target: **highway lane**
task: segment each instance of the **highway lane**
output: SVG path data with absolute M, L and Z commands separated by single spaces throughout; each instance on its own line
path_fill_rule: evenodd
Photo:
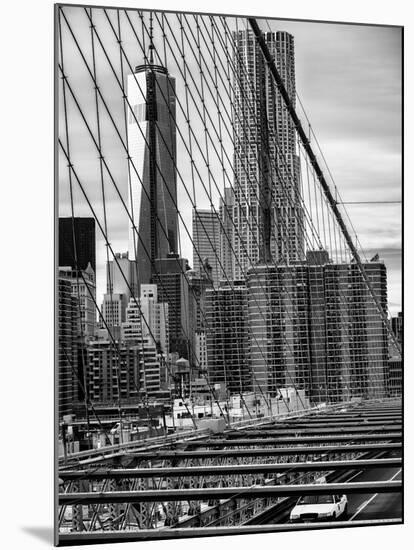
M 348 495 L 348 511 L 347 516 L 339 519 L 343 521 L 381 519 L 389 519 L 402 518 L 402 493 L 390 493 L 388 494 L 354 494 Z M 347 480 L 356 482 L 373 481 L 401 480 L 401 467 L 391 467 L 386 469 L 377 468 L 358 472 L 357 471 Z M 285 523 L 289 521 L 290 509 L 277 518 L 269 519 L 264 523 Z M 400 456 L 400 453 L 393 453 L 393 456 Z
M 390 493 L 392 494 L 352 495 L 348 495 L 348 516 L 347 521 L 358 520 L 397 518 L 402 518 L 402 493 Z M 384 470 L 375 469 L 363 472 L 354 478 L 353 481 L 390 480 L 401 480 L 401 468 L 391 468 Z

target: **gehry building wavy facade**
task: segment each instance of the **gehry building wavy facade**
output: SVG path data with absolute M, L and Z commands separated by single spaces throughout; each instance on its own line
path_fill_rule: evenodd
M 266 259 L 266 248 L 270 247 L 271 261 L 288 264 L 303 259 L 304 253 L 303 213 L 300 201 L 300 164 L 296 149 L 296 135 L 294 125 L 274 82 L 252 31 L 244 30 L 233 33 L 235 45 L 234 58 L 235 67 L 234 78 L 234 134 L 235 204 L 233 214 L 234 224 L 234 251 L 239 261 L 233 264 L 234 279 L 244 278 L 250 266 Z M 270 32 L 263 35 L 275 61 L 291 100 L 295 105 L 295 76 L 294 39 L 288 32 Z M 266 208 L 269 212 L 270 242 L 266 243 L 266 230 L 263 212 Z

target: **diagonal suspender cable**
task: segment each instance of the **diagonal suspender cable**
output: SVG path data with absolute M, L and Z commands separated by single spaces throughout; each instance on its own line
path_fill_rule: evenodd
M 227 23 L 224 21 L 223 20 L 223 24 L 227 27 Z M 243 69 L 243 65 L 241 65 L 242 67 Z M 307 161 L 307 156 L 306 159 Z M 283 158 L 282 159 L 283 161 Z
M 75 42 L 83 60 L 94 83 L 98 90 L 99 95 L 120 140 L 122 145 L 127 153 L 130 163 L 142 186 L 142 180 L 129 154 L 127 145 L 125 143 L 120 133 L 104 99 L 101 91 L 97 84 L 96 80 L 94 79 L 88 64 L 68 22 L 62 9 L 62 14 Z M 102 155 L 102 153 L 98 146 L 95 138 L 86 120 L 78 101 L 77 101 L 72 89 L 68 84 L 68 89 L 69 89 L 93 141 L 98 150 L 99 154 Z M 107 162 L 103 159 L 105 168 L 110 176 L 111 180 L 115 187 L 130 221 L 132 221 L 130 214 L 128 210 L 107 164 Z M 142 240 L 136 227 L 133 223 L 133 228 L 142 244 Z M 115 72 L 114 73 L 118 84 L 120 84 Z M 147 256 L 150 259 L 149 252 L 145 250 Z M 125 282 L 127 282 L 124 275 L 121 270 Z M 211 389 L 214 396 L 215 394 L 214 389 Z M 100 37 L 97 33 L 96 35 L 100 41 Z M 161 223 L 160 227 L 165 231 Z M 215 398 L 219 408 L 221 407 Z M 131 106 L 127 103 L 132 112 Z M 137 307 L 141 308 L 137 302 Z M 161 176 L 164 177 L 162 173 L 160 172 Z M 96 32 L 96 28 L 94 28 L 95 34 Z M 178 215 L 180 214 L 177 208 Z M 185 277 L 185 272 L 182 273 Z M 90 15 L 86 12 L 88 16 Z M 159 171 L 158 164 L 157 167 Z M 144 190 L 146 192 L 145 187 Z
M 136 34 L 131 22 L 130 23 L 132 28 L 137 39 L 139 40 Z M 200 175 L 199 173 L 200 180 L 203 185 L 204 189 L 206 190 Z M 184 185 L 184 188 L 188 195 L 188 190 Z M 264 392 L 263 391 L 260 386 L 259 389 L 262 394 Z M 198 142 L 195 136 L 195 140 L 199 148 L 199 146 Z M 187 228 L 184 223 L 184 226 L 187 232 L 189 232 Z M 135 114 L 133 113 L 131 108 L 131 110 L 132 114 L 135 119 Z M 161 171 L 160 174 L 163 179 L 164 177 Z M 267 401 L 266 396 L 263 394 L 264 399 Z M 163 93 L 161 89 L 160 88 L 159 90 L 162 95 Z M 198 170 L 195 164 L 193 163 L 197 171 L 198 173 Z M 177 211 L 181 219 L 181 216 L 177 208 Z M 177 129 L 180 134 L 180 130 L 178 126 Z M 208 234 L 207 232 L 206 234 L 207 236 L 210 241 Z M 202 150 L 200 149 L 202 156 L 203 156 Z M 102 47 L 105 53 L 105 51 L 103 45 L 102 46 Z M 137 83 L 139 88 L 140 88 L 138 81 Z M 128 63 L 129 64 L 128 58 L 126 58 Z M 190 200 L 191 200 L 191 196 L 189 195 Z M 128 15 L 126 14 L 128 19 L 129 19 Z M 99 40 L 99 34 L 98 36 L 97 34 L 98 38 Z M 132 70 L 132 67 L 129 68 Z M 190 239 L 192 240 L 191 237 L 190 235 Z M 110 62 L 108 58 L 109 64 Z M 185 142 L 184 143 L 186 146 Z M 170 154 L 171 156 L 171 151 Z

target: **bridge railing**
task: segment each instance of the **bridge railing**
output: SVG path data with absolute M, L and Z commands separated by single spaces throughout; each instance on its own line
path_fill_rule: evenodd
M 129 442 L 103 446 L 98 449 L 93 449 L 67 454 L 67 461 L 78 461 L 90 458 L 98 458 L 103 457 L 107 458 L 122 451 L 135 450 L 139 449 L 146 450 L 179 442 L 180 440 L 189 441 L 200 438 L 210 436 L 211 430 L 207 428 L 183 431 L 172 434 L 148 438 L 144 440 L 137 440 Z M 276 421 L 283 421 L 284 419 L 297 418 L 321 411 L 331 411 L 358 404 L 362 400 L 351 400 L 353 401 L 343 402 L 336 404 L 323 404 L 305 409 L 293 411 L 281 414 L 233 422 L 230 429 L 242 429 L 246 427 L 259 425 Z M 388 399 L 374 399 L 365 401 L 367 403 L 384 402 Z M 59 457 L 59 465 L 64 465 L 64 457 Z
M 74 453 L 67 454 L 67 460 L 80 460 L 91 457 L 107 457 L 112 454 L 122 450 L 149 449 L 155 447 L 176 443 L 184 439 L 186 441 L 210 435 L 210 429 L 205 429 L 192 430 L 161 436 L 151 438 L 147 438 L 143 440 L 137 440 L 129 442 L 103 446 L 98 449 L 91 449 Z M 59 457 L 59 463 L 63 463 L 63 457 Z

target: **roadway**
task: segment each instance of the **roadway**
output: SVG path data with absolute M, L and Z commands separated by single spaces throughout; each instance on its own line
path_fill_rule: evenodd
M 363 520 L 394 519 L 399 518 L 402 520 L 402 493 L 390 493 L 384 494 L 377 493 L 373 494 L 348 494 L 348 512 L 346 517 L 337 519 L 349 522 Z M 347 482 L 391 481 L 402 480 L 402 472 L 401 467 L 391 467 L 386 469 L 374 468 L 364 471 L 354 472 L 347 480 Z M 278 515 L 264 522 L 268 524 L 274 524 L 287 523 L 289 519 L 289 513 L 293 506 L 286 512 Z M 393 453 L 393 456 L 400 456 L 400 453 Z
M 360 495 L 356 494 L 348 496 L 348 514 L 347 521 L 358 520 L 402 518 L 402 493 L 391 493 L 385 494 Z M 374 469 L 362 472 L 352 479 L 352 481 L 382 481 L 401 480 L 402 473 L 401 468 L 394 467 L 387 469 Z

